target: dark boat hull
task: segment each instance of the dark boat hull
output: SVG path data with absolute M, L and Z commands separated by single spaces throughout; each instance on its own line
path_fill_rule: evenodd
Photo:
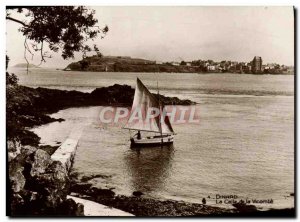
M 163 137 L 159 136 L 149 137 L 138 139 L 136 138 L 138 137 L 134 137 L 130 139 L 131 143 L 131 147 L 151 147 L 168 146 L 174 143 L 174 137 L 171 135 L 164 135 Z

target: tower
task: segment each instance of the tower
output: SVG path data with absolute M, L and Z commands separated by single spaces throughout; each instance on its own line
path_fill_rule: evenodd
M 252 72 L 255 73 L 260 73 L 262 70 L 262 58 L 258 56 L 255 56 L 254 59 L 253 58 L 251 65 L 252 63 Z

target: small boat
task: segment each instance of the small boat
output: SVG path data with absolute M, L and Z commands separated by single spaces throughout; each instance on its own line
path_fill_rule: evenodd
M 153 95 L 141 81 L 138 77 L 137 80 L 134 97 L 133 103 L 130 115 L 124 129 L 128 129 L 131 131 L 138 131 L 135 135 L 130 137 L 131 147 L 139 147 L 144 146 L 148 147 L 153 146 L 164 146 L 172 144 L 174 141 L 174 135 L 175 133 L 173 129 L 168 116 L 163 114 L 164 103 L 160 100 L 159 91 L 158 89 L 157 97 Z M 151 119 L 146 119 L 146 114 L 151 108 L 155 108 L 159 110 L 159 114 Z M 131 117 L 136 114 L 135 110 L 138 110 L 145 115 L 140 115 L 138 121 L 130 122 Z M 148 136 L 142 137 L 140 132 L 154 133 L 154 136 Z
M 174 139 L 173 135 L 165 135 L 159 136 L 161 135 L 155 136 L 150 136 L 138 139 L 137 134 L 130 138 L 131 142 L 131 147 L 148 146 L 154 146 L 165 145 L 169 145 L 173 143 Z

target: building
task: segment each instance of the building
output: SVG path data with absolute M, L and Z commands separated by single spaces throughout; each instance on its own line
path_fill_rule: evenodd
M 178 62 L 171 62 L 171 64 L 175 66 L 179 66 L 181 64 Z
M 257 57 L 256 55 L 252 61 L 251 65 L 252 67 L 251 69 L 253 73 L 260 73 L 262 70 L 262 58 L 258 56 Z
M 208 71 L 215 71 L 216 69 L 217 68 L 213 65 L 208 65 L 207 68 Z

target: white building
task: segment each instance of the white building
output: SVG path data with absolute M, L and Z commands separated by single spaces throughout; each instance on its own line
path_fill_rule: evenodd
M 207 68 L 209 71 L 215 71 L 216 69 L 217 68 L 213 65 L 208 65 Z

